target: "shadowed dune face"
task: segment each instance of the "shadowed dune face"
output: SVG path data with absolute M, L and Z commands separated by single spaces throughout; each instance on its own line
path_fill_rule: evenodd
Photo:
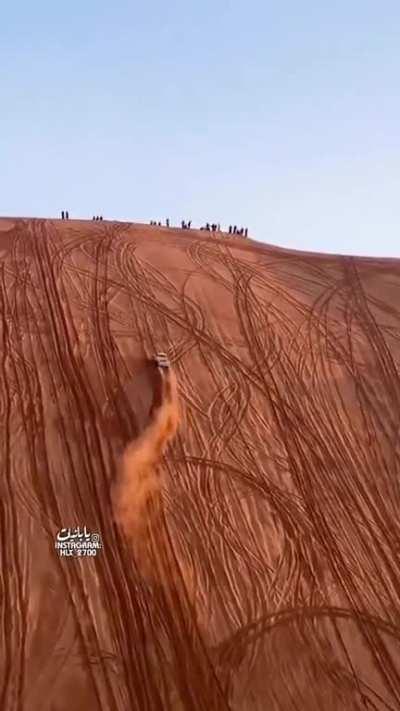
M 0 220 L 1 312 L 0 410 L 3 429 L 1 456 L 0 711 L 194 710 L 287 711 L 397 710 L 400 706 L 400 261 L 301 254 L 219 236 L 120 224 Z M 93 558 L 61 558 L 53 545 L 60 528 L 84 526 L 102 536 L 103 549 Z M 170 380 L 147 361 L 157 351 L 167 352 L 173 364 Z

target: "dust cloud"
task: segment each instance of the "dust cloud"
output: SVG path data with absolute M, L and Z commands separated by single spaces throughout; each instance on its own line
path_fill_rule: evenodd
M 122 454 L 118 476 L 112 495 L 114 519 L 125 535 L 132 547 L 138 566 L 143 574 L 148 574 L 150 565 L 149 554 L 152 533 L 157 525 L 161 525 L 161 494 L 165 482 L 159 470 L 162 458 L 167 446 L 177 432 L 180 418 L 176 377 L 172 370 L 158 370 L 159 384 L 155 389 L 149 422 L 139 437 L 129 443 Z

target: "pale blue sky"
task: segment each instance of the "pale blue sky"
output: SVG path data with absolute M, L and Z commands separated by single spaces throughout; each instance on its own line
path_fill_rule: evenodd
M 191 218 L 194 225 L 210 221 L 247 226 L 257 240 L 298 249 L 400 257 L 400 1 L 340 0 L 328 4 L 319 0 L 235 1 L 148 0 L 139 5 L 132 0 L 24 1 L 13 0 L 0 9 L 0 215 L 55 216 L 65 207 L 73 218 L 102 213 L 105 218 L 139 221 Z

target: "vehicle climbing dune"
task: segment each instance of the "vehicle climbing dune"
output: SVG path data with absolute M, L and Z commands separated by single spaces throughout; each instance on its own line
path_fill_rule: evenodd
M 160 472 L 160 465 L 167 446 L 176 434 L 179 424 L 179 412 L 176 377 L 165 354 L 161 353 L 154 357 L 153 362 L 159 366 L 153 394 L 153 399 L 148 422 L 139 437 L 128 443 L 122 455 L 119 470 L 112 497 L 114 518 L 132 546 L 138 566 L 144 574 L 148 570 L 149 542 L 149 527 L 155 526 L 163 484 L 163 478 Z

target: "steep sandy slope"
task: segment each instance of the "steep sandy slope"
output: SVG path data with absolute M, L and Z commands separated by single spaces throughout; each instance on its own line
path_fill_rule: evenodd
M 0 709 L 5 711 L 206 710 L 273 711 L 394 710 L 400 708 L 400 376 L 400 260 L 359 259 L 292 252 L 259 245 L 248 240 L 115 223 L 0 220 L 0 409 L 2 425 L 1 454 Z M 149 360 L 156 351 L 167 351 L 173 365 L 181 422 L 172 417 L 167 438 L 149 458 L 156 485 L 149 505 L 138 507 L 139 490 L 131 511 L 118 504 L 126 457 L 142 445 L 166 402 L 165 382 Z M 60 557 L 54 545 L 59 529 L 78 526 L 100 534 L 104 545 L 97 557 Z

